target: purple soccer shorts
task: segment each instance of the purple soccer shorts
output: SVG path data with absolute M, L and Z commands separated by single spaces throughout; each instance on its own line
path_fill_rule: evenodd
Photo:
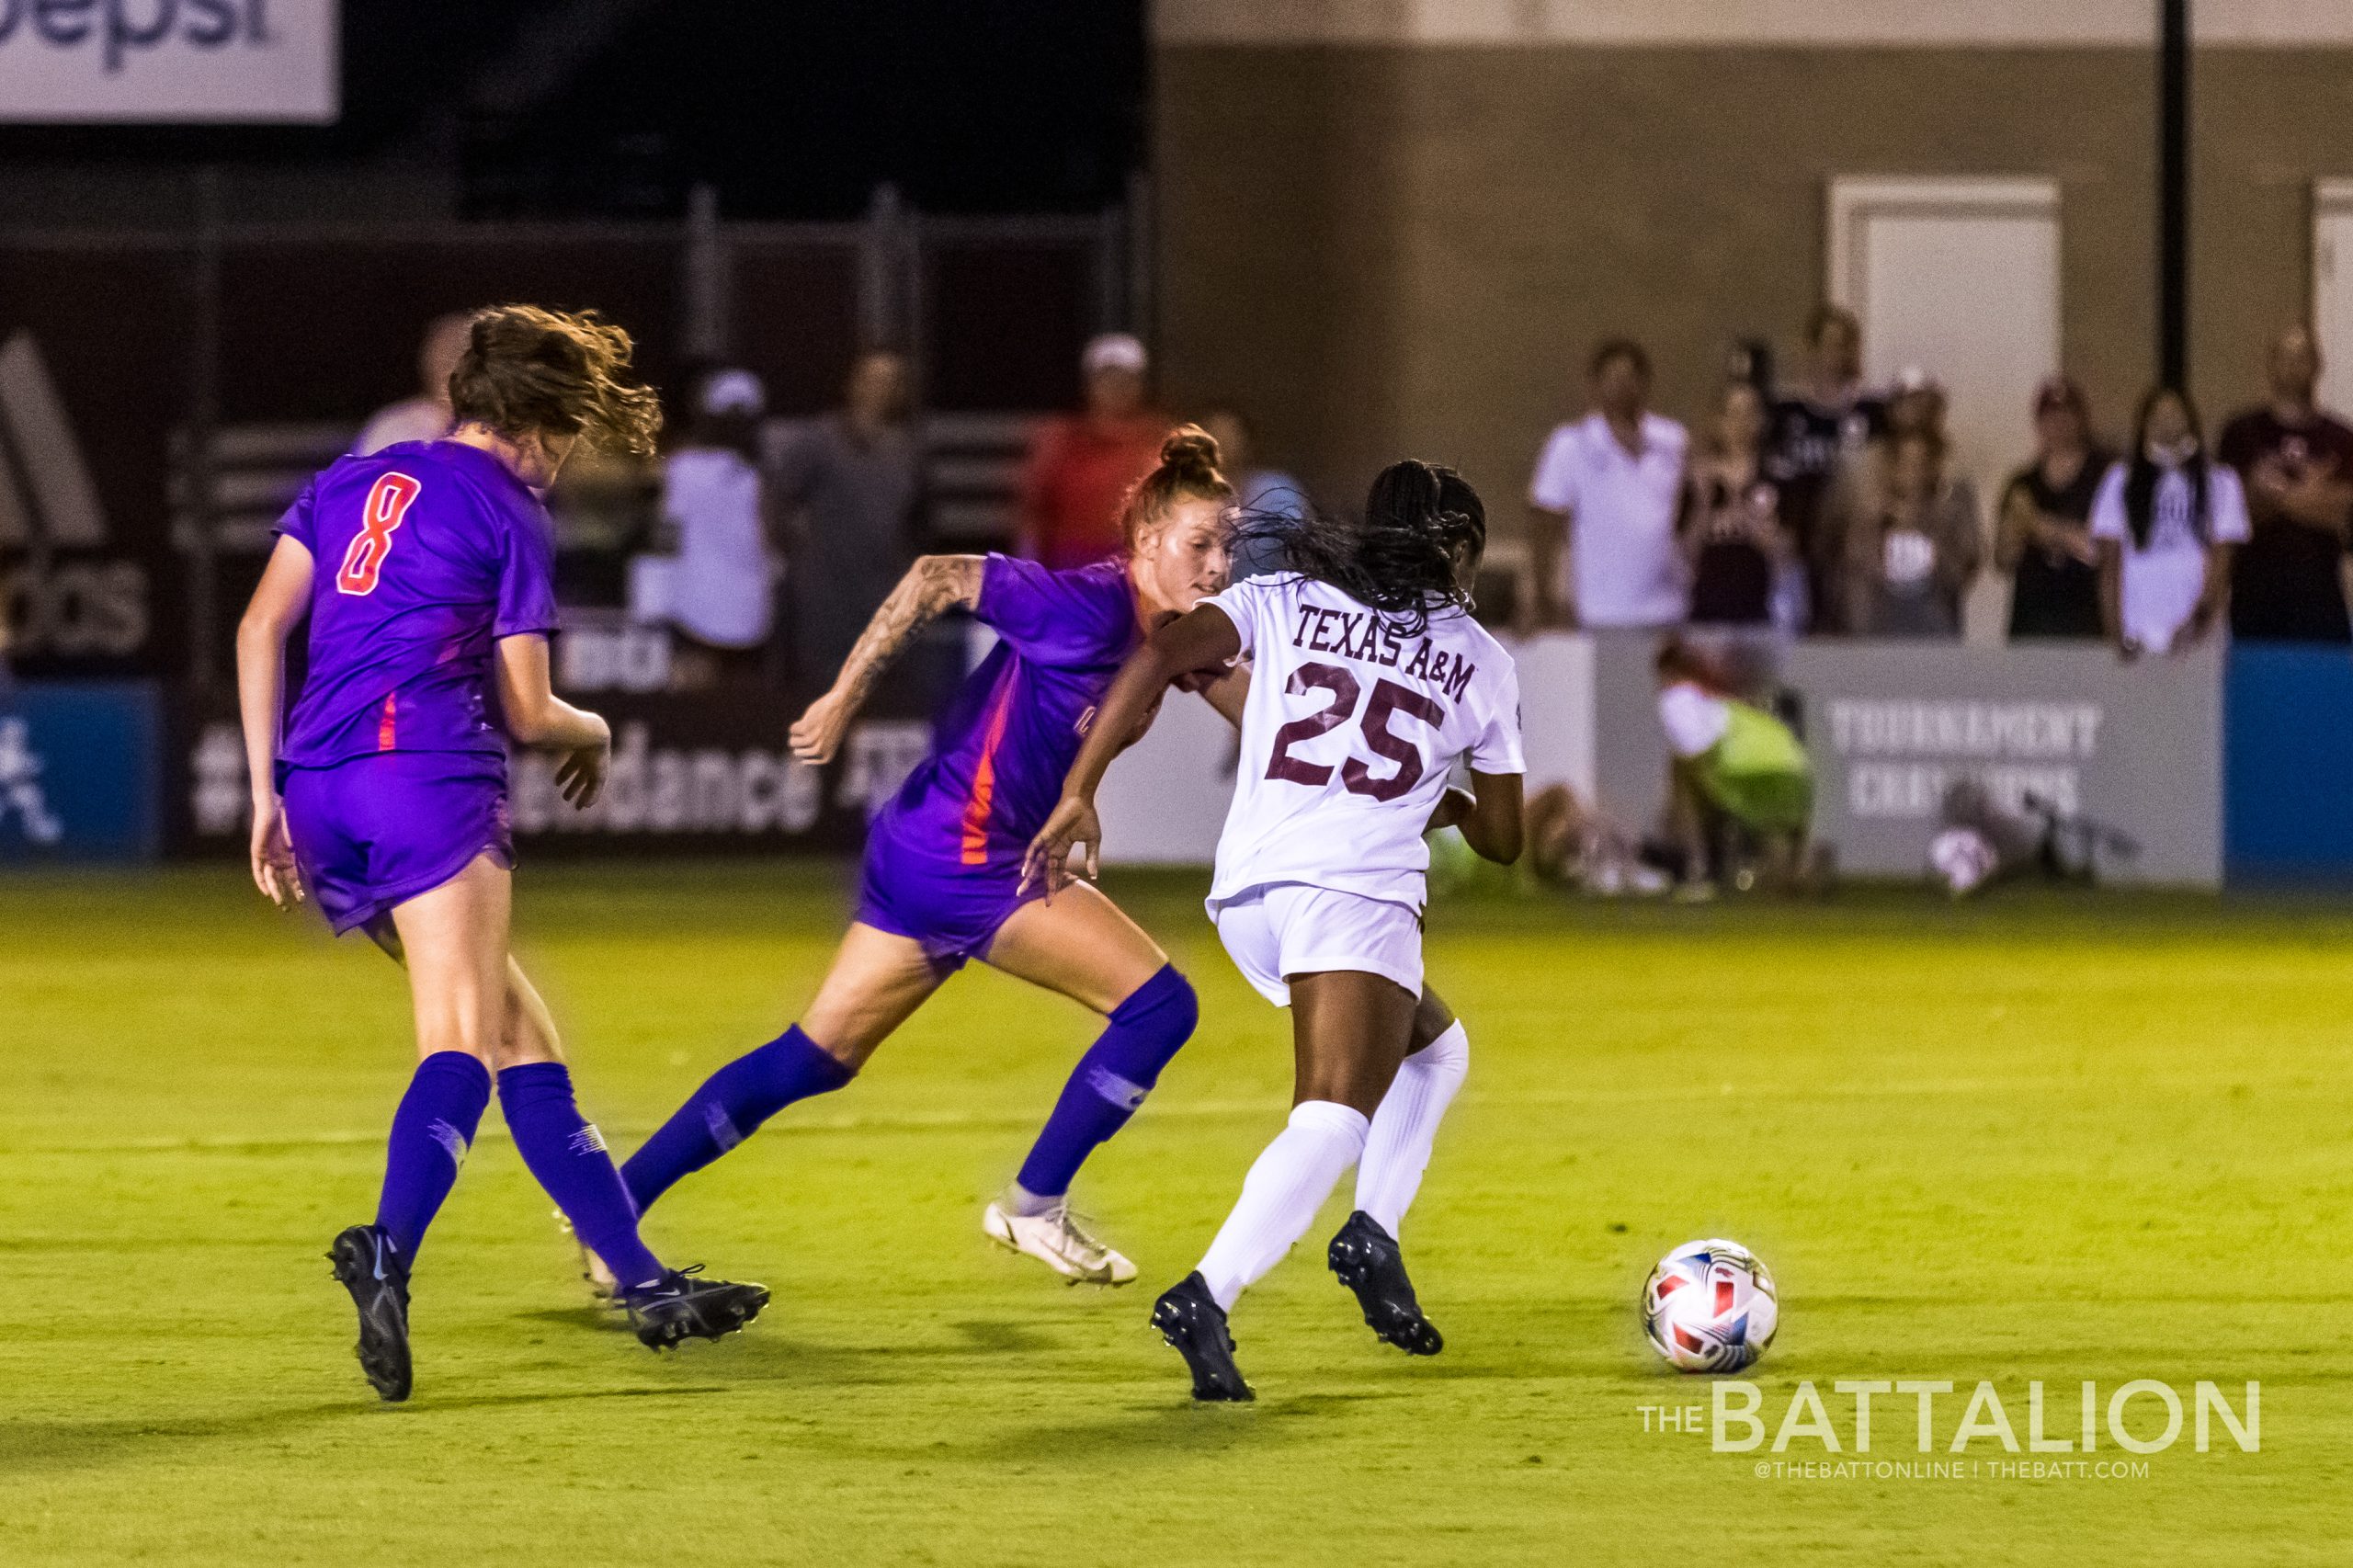
M 1000 927 L 1018 908 L 1043 893 L 1039 882 L 1017 892 L 1018 867 L 995 868 L 949 863 L 908 852 L 884 831 L 870 833 L 862 866 L 858 896 L 853 917 L 855 922 L 916 941 L 940 973 L 952 972 L 972 958 L 984 959 Z
M 356 757 L 324 768 L 287 768 L 281 791 L 289 835 L 305 885 L 336 935 L 377 922 L 400 904 L 450 881 L 483 853 L 511 869 L 514 859 L 504 758 L 472 754 L 390 752 Z

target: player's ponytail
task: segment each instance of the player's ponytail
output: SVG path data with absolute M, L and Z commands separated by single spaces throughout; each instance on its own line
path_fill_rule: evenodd
M 471 317 L 469 345 L 450 378 L 449 392 L 457 422 L 476 423 L 511 439 L 538 436 L 580 436 L 593 447 L 624 455 L 650 456 L 662 422 L 658 396 L 631 373 L 632 341 L 627 332 L 589 312 L 569 314 L 517 303 L 483 309 Z
M 1134 552 L 1142 535 L 1155 526 L 1176 503 L 1195 498 L 1231 504 L 1235 493 L 1219 468 L 1221 455 L 1217 441 L 1198 425 L 1187 424 L 1172 430 L 1162 444 L 1159 465 L 1134 484 L 1124 503 L 1120 520 L 1127 551 Z
M 1472 604 L 1470 585 L 1485 543 L 1484 506 L 1471 484 L 1454 469 L 1406 459 L 1383 470 L 1374 480 L 1361 524 L 1311 511 L 1304 517 L 1247 516 L 1235 529 L 1235 549 L 1253 542 L 1271 546 L 1290 572 L 1327 583 L 1392 619 L 1400 635 L 1418 635 L 1433 612 L 1449 606 L 1468 610 Z

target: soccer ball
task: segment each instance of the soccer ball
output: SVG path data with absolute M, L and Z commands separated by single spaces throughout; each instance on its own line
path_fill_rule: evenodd
M 2000 868 L 1999 850 L 1982 834 L 1973 828 L 1957 827 L 1941 832 L 1931 843 L 1929 859 L 1932 869 L 1944 881 L 1952 897 L 1962 897 L 1987 882 Z
M 1678 1369 L 1692 1372 L 1733 1372 L 1747 1368 L 1761 1357 L 1778 1328 L 1778 1302 L 1774 1282 L 1763 1263 L 1742 1245 L 1719 1238 L 1685 1243 L 1661 1260 L 1643 1288 L 1642 1307 L 1647 1337 L 1659 1354 Z

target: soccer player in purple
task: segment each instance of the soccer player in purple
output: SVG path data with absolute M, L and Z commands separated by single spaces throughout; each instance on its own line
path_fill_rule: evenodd
M 970 959 L 1081 1002 L 1108 1021 L 1080 1062 L 1012 1186 L 984 1210 L 985 1233 L 1070 1278 L 1123 1285 L 1136 1267 L 1072 1221 L 1065 1198 L 1082 1161 L 1126 1123 L 1195 1026 L 1194 991 L 1156 944 L 1095 887 L 1080 886 L 1048 902 L 1019 884 L 1028 838 L 1043 824 L 1108 685 L 1143 635 L 1224 585 L 1226 517 L 1233 493 L 1218 471 L 1215 442 L 1191 426 L 1169 436 L 1158 468 L 1138 483 L 1124 510 L 1124 555 L 1063 572 L 1002 556 L 932 556 L 918 561 L 875 616 L 832 687 L 790 729 L 794 754 L 813 766 L 831 759 L 881 670 L 926 622 L 954 607 L 969 610 L 1000 638 L 938 722 L 933 748 L 870 825 L 858 906 L 829 972 L 801 1018 L 780 1036 L 721 1069 L 622 1167 L 641 1212 L 682 1176 L 712 1162 L 790 1102 L 844 1087 L 880 1045 Z
M 581 1116 L 548 1010 L 508 953 L 513 855 L 506 804 L 506 739 L 563 753 L 559 786 L 576 806 L 594 800 L 607 768 L 611 736 L 604 721 L 553 696 L 547 642 L 556 626 L 551 526 L 538 496 L 581 442 L 648 452 L 660 421 L 654 392 L 629 378 L 629 335 L 595 319 L 512 305 L 479 312 L 451 383 L 452 434 L 339 460 L 317 477 L 290 510 L 237 637 L 240 700 L 254 790 L 252 870 L 260 890 L 281 906 L 310 895 L 337 934 L 362 929 L 408 969 L 420 1061 L 392 1121 L 377 1220 L 342 1231 L 328 1255 L 358 1310 L 361 1369 L 385 1401 L 410 1393 L 409 1282 L 420 1241 L 454 1182 L 494 1086 L 518 1153 L 580 1235 L 614 1267 L 639 1339 L 654 1348 L 738 1330 L 767 1304 L 768 1291 L 665 1268 L 639 1240 L 636 1213 L 597 1129 Z M 308 618 L 308 674 L 281 730 L 284 643 Z

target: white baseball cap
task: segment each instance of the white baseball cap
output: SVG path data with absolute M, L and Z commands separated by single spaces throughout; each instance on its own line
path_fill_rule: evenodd
M 1088 373 L 1109 369 L 1124 369 L 1141 374 L 1148 368 L 1148 353 L 1139 338 L 1128 333 L 1107 333 L 1092 337 L 1082 353 L 1082 369 Z
M 743 414 L 756 416 L 765 412 L 765 391 L 758 378 L 747 369 L 729 369 L 711 374 L 702 384 L 699 401 L 702 412 L 711 415 Z

